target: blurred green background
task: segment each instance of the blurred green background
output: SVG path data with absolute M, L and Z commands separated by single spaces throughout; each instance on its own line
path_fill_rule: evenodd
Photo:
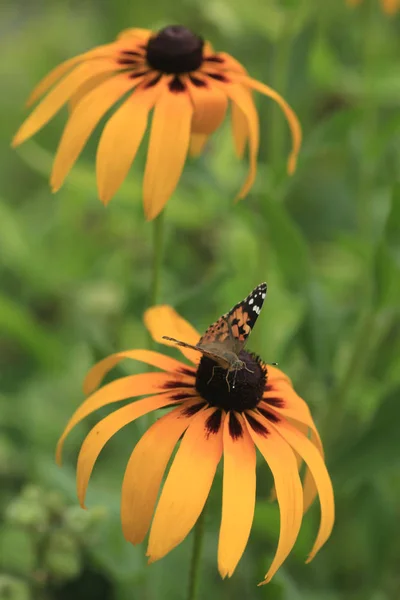
M 147 347 L 148 339 L 141 319 L 150 299 L 153 224 L 144 222 L 141 198 L 141 184 L 145 152 L 141 152 L 127 182 L 106 210 L 96 198 L 94 155 L 98 134 L 92 139 L 61 191 L 53 197 L 46 179 L 67 112 L 56 117 L 35 139 L 14 152 L 8 144 L 25 115 L 24 102 L 31 88 L 58 62 L 113 39 L 121 29 L 132 26 L 154 28 L 181 22 L 212 41 L 214 48 L 232 53 L 256 77 L 280 91 L 298 113 L 304 127 L 304 143 L 296 174 L 288 180 L 284 169 L 290 139 L 285 119 L 273 102 L 257 96 L 262 132 L 259 170 L 256 184 L 247 199 L 234 206 L 233 200 L 247 169 L 235 159 L 228 125 L 217 132 L 201 160 L 188 161 L 183 178 L 165 213 L 165 252 L 158 301 L 172 304 L 201 331 L 265 278 L 269 285 L 268 299 L 248 347 L 268 361 L 277 361 L 309 404 L 323 437 L 337 501 L 337 519 L 332 537 L 310 565 L 303 565 L 319 524 L 318 502 L 306 517 L 297 546 L 270 585 L 257 589 L 276 548 L 279 522 L 276 504 L 270 504 L 268 470 L 260 465 L 256 516 L 249 545 L 232 579 L 220 581 L 216 560 L 222 484 L 218 475 L 210 501 L 199 598 L 298 600 L 397 600 L 400 596 L 400 188 L 397 181 L 400 167 L 400 19 L 385 17 L 377 0 L 368 0 L 353 10 L 341 0 L 245 0 L 155 0 L 151 2 L 38 0 L 31 4 L 18 0 L 2 4 L 0 126 L 0 334 L 1 389 L 0 394 L 0 600 L 185 599 L 192 535 L 162 561 L 146 567 L 145 546 L 133 547 L 124 542 L 119 521 L 120 486 L 126 460 L 145 425 L 141 421 L 126 428 L 104 449 L 92 479 L 85 512 L 76 505 L 74 474 L 76 455 L 80 442 L 100 416 L 90 416 L 68 440 L 63 469 L 54 466 L 53 448 L 69 416 L 82 400 L 81 383 L 88 368 L 97 360 L 118 349 Z

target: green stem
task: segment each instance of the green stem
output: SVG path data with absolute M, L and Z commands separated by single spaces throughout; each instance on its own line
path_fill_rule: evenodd
M 153 228 L 152 233 L 153 250 L 152 263 L 152 270 L 149 299 L 149 307 L 153 306 L 159 303 L 160 287 L 160 281 L 162 266 L 164 243 L 164 210 L 153 220 L 152 225 Z M 147 416 L 147 429 L 154 423 L 155 417 L 154 413 L 150 412 Z M 148 337 L 148 345 L 150 349 L 154 349 L 154 342 L 149 332 Z
M 361 61 L 363 88 L 361 101 L 362 131 L 364 150 L 363 158 L 360 162 L 358 191 L 357 196 L 357 217 L 359 232 L 363 237 L 368 238 L 370 225 L 369 218 L 372 185 L 375 175 L 375 159 L 371 157 L 371 142 L 375 139 L 378 126 L 379 110 L 374 96 L 375 92 L 374 75 L 376 50 L 375 33 L 375 8 L 371 2 L 362 7 L 364 15 L 363 26 L 363 42 L 361 48 Z
M 163 255 L 164 237 L 164 210 L 153 220 L 153 248 L 152 271 L 152 275 L 150 291 L 150 306 L 156 305 L 159 301 L 160 279 Z
M 197 596 L 199 580 L 201 560 L 201 555 L 204 536 L 205 507 L 203 510 L 198 520 L 194 529 L 194 535 L 192 556 L 190 570 L 187 600 L 195 600 Z

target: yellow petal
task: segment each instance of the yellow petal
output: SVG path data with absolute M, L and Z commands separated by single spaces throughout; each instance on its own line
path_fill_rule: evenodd
M 160 92 L 160 86 L 156 85 L 146 89 L 142 87 L 134 92 L 122 105 L 109 120 L 104 129 L 99 143 L 97 155 L 97 176 L 99 195 L 100 199 L 104 204 L 108 203 L 119 188 L 127 175 L 138 150 L 147 126 L 148 115 Z
M 195 158 L 199 156 L 202 152 L 209 138 L 208 135 L 192 133 L 190 139 L 190 143 L 189 152 L 190 156 Z
M 215 84 L 226 93 L 241 112 L 246 120 L 247 124 L 247 129 L 249 144 L 249 172 L 245 182 L 236 199 L 241 199 L 245 197 L 251 188 L 255 179 L 257 168 L 257 159 L 259 144 L 259 123 L 257 111 L 251 93 L 243 85 L 236 83 L 232 83 L 215 81 Z
M 157 102 L 154 111 L 143 185 L 144 208 L 146 217 L 149 221 L 158 215 L 175 189 L 181 175 L 189 148 L 191 122 L 193 110 L 187 91 L 173 92 L 166 88 Z
M 34 89 L 27 100 L 27 106 L 31 105 L 42 96 L 65 74 L 74 66 L 83 61 L 100 58 L 111 58 L 115 56 L 119 49 L 119 45 L 114 42 L 110 44 L 100 46 L 65 61 L 56 67 L 45 76 Z
M 13 146 L 18 145 L 33 135 L 47 123 L 60 109 L 83 83 L 99 73 L 113 72 L 117 67 L 114 61 L 103 59 L 105 60 L 89 61 L 78 66 L 61 81 L 58 85 L 54 87 L 32 112 L 22 125 L 16 134 L 12 142 Z
M 78 458 L 77 467 L 77 494 L 81 506 L 84 507 L 85 496 L 90 477 L 95 463 L 101 451 L 105 445 L 120 429 L 142 416 L 167 405 L 171 398 L 170 394 L 163 394 L 136 401 L 119 409 L 100 421 L 90 432 L 86 437 L 81 447 Z
M 172 377 L 168 374 L 155 372 L 129 376 L 121 378 L 106 385 L 98 390 L 83 402 L 75 412 L 69 421 L 61 437 L 58 442 L 56 452 L 56 461 L 60 465 L 62 449 L 65 439 L 71 430 L 83 419 L 91 413 L 108 404 L 143 395 L 164 392 L 168 389 L 168 384 Z
M 71 97 L 68 102 L 68 106 L 70 113 L 74 110 L 79 103 L 86 95 L 112 76 L 112 73 L 106 72 L 108 73 L 102 73 L 95 75 L 91 78 L 86 81 L 81 85 Z
M 295 113 L 285 100 L 274 90 L 268 86 L 256 80 L 249 77 L 244 77 L 238 76 L 245 86 L 246 85 L 275 100 L 284 113 L 290 128 L 292 136 L 292 150 L 289 156 L 288 163 L 288 173 L 292 174 L 295 170 L 302 139 L 302 133 L 300 123 Z
M 222 507 L 222 518 L 219 536 L 218 557 L 218 568 L 222 577 L 231 576 L 235 569 L 245 549 L 249 537 L 254 515 L 256 484 L 256 456 L 254 444 L 248 432 L 243 419 L 239 414 L 229 413 L 224 423 L 223 440 L 224 461 Z M 242 430 L 241 435 L 236 436 L 231 434 L 230 427 L 231 420 L 236 420 Z
M 317 487 L 320 502 L 321 512 L 321 518 L 319 531 L 313 547 L 307 560 L 307 562 L 311 561 L 319 550 L 330 536 L 334 522 L 334 498 L 332 484 L 323 459 L 320 453 L 313 443 L 304 436 L 294 427 L 283 419 L 276 425 L 272 425 L 279 433 L 286 442 L 301 456 L 308 466 L 310 470 Z
M 238 158 L 242 158 L 246 147 L 246 143 L 248 138 L 248 129 L 247 120 L 244 114 L 238 107 L 235 103 L 232 103 L 231 108 L 231 118 L 232 132 L 233 134 L 235 151 Z
M 297 468 L 296 458 L 291 448 L 276 432 L 267 421 L 253 414 L 253 418 L 262 423 L 267 429 L 267 433 L 264 435 L 253 430 L 246 417 L 246 422 L 250 435 L 269 466 L 273 475 L 280 515 L 280 532 L 277 550 L 272 563 L 262 583 L 268 583 L 290 553 L 298 536 L 302 520 L 303 508 L 303 497 L 301 483 Z
M 186 82 L 194 109 L 191 127 L 193 133 L 198 134 L 209 135 L 215 131 L 221 124 L 225 118 L 228 102 L 227 96 L 208 79 L 197 77 L 195 79 L 199 85 L 194 85 L 190 77 L 186 77 Z
M 172 452 L 179 439 L 189 425 L 191 420 L 190 416 L 185 415 L 185 411 L 194 404 L 201 402 L 200 398 L 186 403 L 157 420 L 145 433 L 137 444 L 130 457 L 125 473 L 122 487 L 121 508 L 121 518 L 123 531 L 125 539 L 134 544 L 141 543 L 148 532 L 162 479 Z
M 66 176 L 72 167 L 97 124 L 106 112 L 126 93 L 140 82 L 141 78 L 132 79 L 125 74 L 119 74 L 100 85 L 94 90 L 85 96 L 72 113 L 64 130 L 54 162 L 50 183 L 54 192 L 60 188 Z
M 176 345 L 166 340 L 162 339 L 163 335 L 174 338 L 192 345 L 196 345 L 200 338 L 200 334 L 183 318 L 170 306 L 166 305 L 158 305 L 147 310 L 144 315 L 144 322 L 152 337 L 156 342 L 177 348 L 194 364 L 198 363 L 201 355 L 196 351 Z
M 183 438 L 170 469 L 161 494 L 155 514 L 151 529 L 147 554 L 150 562 L 160 559 L 180 543 L 188 534 L 196 522 L 202 511 L 210 490 L 217 466 L 220 460 L 222 452 L 222 422 L 217 433 L 210 432 L 206 425 L 207 419 L 217 411 L 214 407 L 198 413 L 193 419 Z
M 190 369 L 187 365 L 160 353 L 148 350 L 131 350 L 113 354 L 100 361 L 90 369 L 84 381 L 83 388 L 85 395 L 88 395 L 96 389 L 101 382 L 104 376 L 115 366 L 121 361 L 127 358 L 145 363 L 171 373 L 175 371 L 181 375 L 183 371 L 187 373 Z M 193 370 L 193 376 L 196 374 Z

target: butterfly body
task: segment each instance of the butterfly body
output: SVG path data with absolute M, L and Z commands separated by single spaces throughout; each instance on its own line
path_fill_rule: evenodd
M 165 336 L 163 338 L 178 345 L 196 350 L 211 359 L 219 366 L 227 371 L 227 382 L 229 387 L 228 377 L 230 372 L 235 372 L 245 367 L 245 363 L 238 357 L 248 338 L 260 313 L 266 295 L 267 287 L 265 282 L 258 286 L 242 301 L 237 304 L 227 313 L 221 317 L 207 329 L 196 345 L 187 344 L 186 342 Z

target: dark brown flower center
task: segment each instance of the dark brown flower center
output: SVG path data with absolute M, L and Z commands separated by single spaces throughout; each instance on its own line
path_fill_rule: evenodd
M 146 58 L 149 65 L 154 69 L 170 74 L 179 74 L 197 70 L 201 65 L 203 61 L 203 49 L 204 41 L 185 27 L 178 25 L 173 25 L 160 30 L 155 36 L 150 39 L 147 45 L 147 53 Z
M 209 404 L 226 410 L 242 411 L 255 408 L 263 396 L 267 375 L 267 370 L 258 357 L 245 351 L 240 351 L 239 358 L 244 364 L 243 368 L 229 372 L 216 364 L 213 360 L 204 355 L 200 361 L 196 376 L 196 389 Z

